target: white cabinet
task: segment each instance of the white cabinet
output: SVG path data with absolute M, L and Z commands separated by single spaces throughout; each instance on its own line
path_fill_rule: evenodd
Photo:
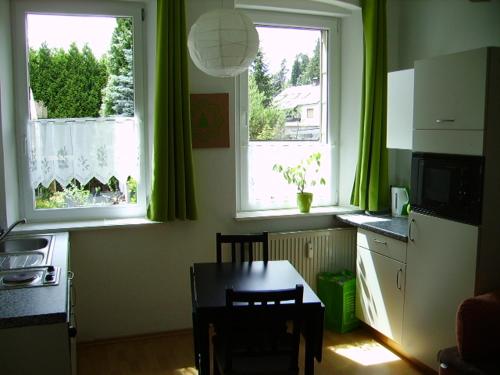
M 476 50 L 441 56 L 435 58 L 415 61 L 415 104 L 414 121 L 415 129 L 426 129 L 430 130 L 443 129 L 455 129 L 482 130 L 484 121 L 486 85 L 487 49 L 483 48 Z
M 407 250 L 405 305 L 403 331 L 403 348 L 410 355 L 432 368 L 437 369 L 436 353 L 441 349 L 456 345 L 456 336 L 455 332 L 456 314 L 459 304 L 465 299 L 474 295 L 474 288 L 476 268 L 476 259 L 478 240 L 478 227 L 412 212 L 409 217 L 409 238 Z
M 487 122 L 492 120 L 492 116 L 496 111 L 499 89 L 496 85 L 490 83 L 498 79 L 498 49 L 492 48 L 483 48 L 474 50 L 432 58 L 415 62 L 414 113 L 413 151 L 475 155 L 483 155 L 483 140 Z
M 358 228 L 357 247 L 356 276 L 356 316 L 367 324 L 398 343 L 402 342 L 402 335 L 405 275 L 406 266 L 404 262 L 406 258 L 406 243 L 388 237 Z
M 414 69 L 408 69 L 406 70 L 396 71 L 388 73 L 387 92 L 387 148 L 400 149 L 406 149 L 411 150 L 412 146 L 413 114 L 414 86 Z

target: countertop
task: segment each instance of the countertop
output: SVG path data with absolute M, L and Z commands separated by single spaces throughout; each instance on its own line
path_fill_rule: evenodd
M 59 285 L 53 286 L 48 286 L 27 288 L 5 289 L 0 291 L 0 328 L 7 328 L 65 322 L 67 319 L 68 308 L 67 304 L 68 260 L 69 238 L 68 233 L 61 233 L 53 234 L 55 237 L 55 242 L 53 250 L 52 265 L 60 267 Z
M 378 216 L 374 216 L 363 214 L 346 214 L 335 216 L 342 222 L 368 230 L 394 238 L 401 241 L 408 242 L 408 221 L 407 217 Z

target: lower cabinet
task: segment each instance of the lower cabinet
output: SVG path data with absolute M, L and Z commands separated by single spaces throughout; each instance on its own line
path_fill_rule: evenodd
M 474 283 L 476 272 L 476 262 L 479 228 L 474 226 L 412 212 L 409 217 L 409 233 L 406 284 L 406 294 L 403 333 L 403 349 L 412 357 L 432 368 L 438 370 L 438 363 L 436 359 L 437 352 L 441 349 L 456 345 L 456 313 L 461 302 L 465 299 L 474 295 Z
M 7 360 L 2 361 L 0 373 L 12 375 L 25 375 L 29 374 L 52 375 L 54 374 L 67 375 L 71 374 L 70 344 L 70 339 L 68 333 L 68 325 L 65 321 L 60 323 L 1 329 L 0 332 L 0 349 L 2 357 Z
M 406 265 L 403 261 L 406 253 L 406 243 L 388 237 L 360 229 L 358 233 L 356 271 L 357 284 L 356 303 L 356 316 L 367 324 L 398 343 L 402 343 L 402 335 Z M 387 256 L 397 254 L 397 259 Z

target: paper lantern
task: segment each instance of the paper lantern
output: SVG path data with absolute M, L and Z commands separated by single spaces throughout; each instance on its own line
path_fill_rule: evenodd
M 188 46 L 191 58 L 195 65 L 201 70 L 207 74 L 218 77 L 232 77 L 241 74 L 251 65 L 258 51 L 259 39 L 258 34 L 252 21 L 248 16 L 236 10 L 219 9 L 204 14 L 198 18 L 191 28 L 188 38 Z

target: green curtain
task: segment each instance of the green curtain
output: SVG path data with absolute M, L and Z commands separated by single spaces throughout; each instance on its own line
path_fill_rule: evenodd
M 387 88 L 387 51 L 386 28 L 386 0 L 362 0 L 362 11 L 364 42 L 364 54 L 362 100 L 360 136 L 357 167 L 351 199 L 351 204 L 358 206 L 362 209 L 374 212 L 387 210 L 389 206 L 388 155 L 386 146 Z
M 154 120 L 153 167 L 152 190 L 148 210 L 148 218 L 155 221 L 171 221 L 177 219 L 196 219 L 197 215 L 194 186 L 190 116 L 187 47 L 185 0 L 157 0 L 156 90 Z

